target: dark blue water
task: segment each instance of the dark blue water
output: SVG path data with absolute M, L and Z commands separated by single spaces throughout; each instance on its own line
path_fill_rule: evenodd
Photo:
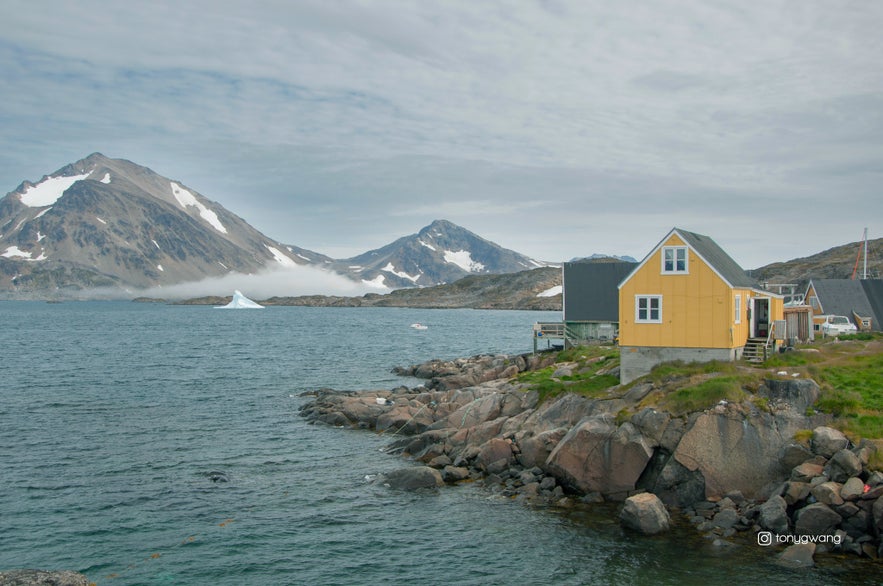
M 881 573 L 847 559 L 828 558 L 820 568 L 794 573 L 771 564 L 772 553 L 748 544 L 727 555 L 717 553 L 688 527 L 662 538 L 639 538 L 623 532 L 607 507 L 578 513 L 533 508 L 492 495 L 476 485 L 450 487 L 433 494 L 402 494 L 367 483 L 364 477 L 406 465 L 400 458 L 381 452 L 388 439 L 371 433 L 307 425 L 297 414 L 302 392 L 326 386 L 341 389 L 391 388 L 405 381 L 389 373 L 392 366 L 490 352 L 516 353 L 531 350 L 531 323 L 559 317 L 552 313 L 374 308 L 270 308 L 256 311 L 109 302 L 57 304 L 0 301 L 0 568 L 75 569 L 99 584 L 627 584 L 781 584 L 880 583 Z M 423 332 L 408 327 L 414 321 L 430 326 Z M 222 473 L 229 482 L 212 482 L 212 473 Z

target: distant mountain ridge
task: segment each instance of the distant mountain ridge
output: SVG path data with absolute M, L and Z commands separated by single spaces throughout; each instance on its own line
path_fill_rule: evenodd
M 339 272 L 359 275 L 363 280 L 394 289 L 418 286 L 432 286 L 453 282 L 468 275 L 512 273 L 550 265 L 504 248 L 446 220 L 435 220 L 416 234 L 400 238 L 388 245 L 351 258 L 333 262 L 332 267 Z
M 795 284 L 804 289 L 810 279 L 850 279 L 856 271 L 856 278 L 860 278 L 864 263 L 862 257 L 864 248 L 861 241 L 834 247 L 810 256 L 769 264 L 747 272 L 760 283 Z M 870 278 L 880 278 L 883 273 L 883 238 L 869 240 L 867 244 L 868 273 Z
M 437 220 L 414 235 L 403 237 L 384 247 L 342 261 L 269 238 L 220 205 L 180 182 L 124 159 L 113 159 L 96 152 L 33 183 L 25 181 L 0 201 L 0 295 L 36 297 L 103 287 L 126 291 L 179 284 L 236 273 L 254 274 L 270 267 L 306 265 L 334 272 L 381 289 L 433 286 L 476 274 L 502 274 L 548 265 L 503 248 L 445 220 Z

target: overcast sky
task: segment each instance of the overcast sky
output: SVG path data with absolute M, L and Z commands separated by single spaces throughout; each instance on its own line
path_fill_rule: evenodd
M 611 2 L 604 0 L 499 1 L 193 1 L 3 0 L 0 6 L 0 194 L 95 152 L 130 160 L 183 183 L 225 206 L 274 239 L 342 259 L 382 245 L 445 218 L 505 247 L 543 260 L 562 261 L 596 252 L 643 257 L 674 226 L 710 235 L 746 269 L 803 256 L 860 239 L 866 225 L 872 238 L 883 236 L 883 1 L 733 0 Z

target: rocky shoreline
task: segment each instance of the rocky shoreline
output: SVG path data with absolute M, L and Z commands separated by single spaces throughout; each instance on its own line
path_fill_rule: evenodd
M 841 432 L 827 426 L 830 416 L 814 413 L 811 407 L 819 397 L 819 387 L 809 379 L 781 378 L 772 373 L 752 398 L 738 403 L 722 401 L 709 410 L 675 415 L 646 403 L 657 389 L 649 382 L 609 389 L 600 399 L 570 393 L 541 403 L 539 394 L 514 378 L 520 373 L 555 365 L 554 353 L 532 355 L 483 355 L 449 361 L 435 360 L 395 371 L 427 381 L 422 386 L 378 391 L 343 392 L 322 388 L 299 411 L 309 422 L 371 430 L 390 435 L 388 450 L 419 463 L 379 477 L 377 481 L 398 489 L 411 490 L 469 481 L 482 483 L 488 490 L 529 503 L 567 508 L 605 502 L 619 503 L 622 525 L 649 535 L 667 531 L 672 514 L 682 516 L 722 549 L 739 540 L 772 547 L 784 565 L 811 566 L 815 553 L 849 553 L 873 559 L 883 557 L 880 536 L 883 525 L 883 475 L 868 465 L 875 448 L 870 444 L 853 446 Z M 569 365 L 558 365 L 554 376 L 567 376 Z

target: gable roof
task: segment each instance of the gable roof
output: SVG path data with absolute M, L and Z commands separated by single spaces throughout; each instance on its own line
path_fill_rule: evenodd
M 714 271 L 731 287 L 748 288 L 759 288 L 759 283 L 748 275 L 714 240 L 707 236 L 677 228 L 673 228 L 625 279 L 621 282 L 620 286 L 642 267 L 673 235 L 677 235 Z
M 829 315 L 842 315 L 852 319 L 854 311 L 860 317 L 872 317 L 872 329 L 876 331 L 883 331 L 883 280 L 879 279 L 856 280 L 848 279 L 812 279 L 809 284 L 815 292 L 823 312 Z
M 868 299 L 869 304 L 873 312 L 872 326 L 872 330 L 879 331 L 883 331 L 883 280 L 879 279 L 869 279 L 860 281 Z
M 637 263 L 621 261 L 616 262 L 578 261 L 564 263 L 563 272 L 563 315 L 565 321 L 592 321 L 619 322 L 619 313 L 618 284 L 627 276 Z
M 861 281 L 848 279 L 811 279 L 810 284 L 815 292 L 823 312 L 829 315 L 841 315 L 852 319 L 853 311 L 863 317 L 869 317 L 873 315 L 873 311 L 869 302 Z

